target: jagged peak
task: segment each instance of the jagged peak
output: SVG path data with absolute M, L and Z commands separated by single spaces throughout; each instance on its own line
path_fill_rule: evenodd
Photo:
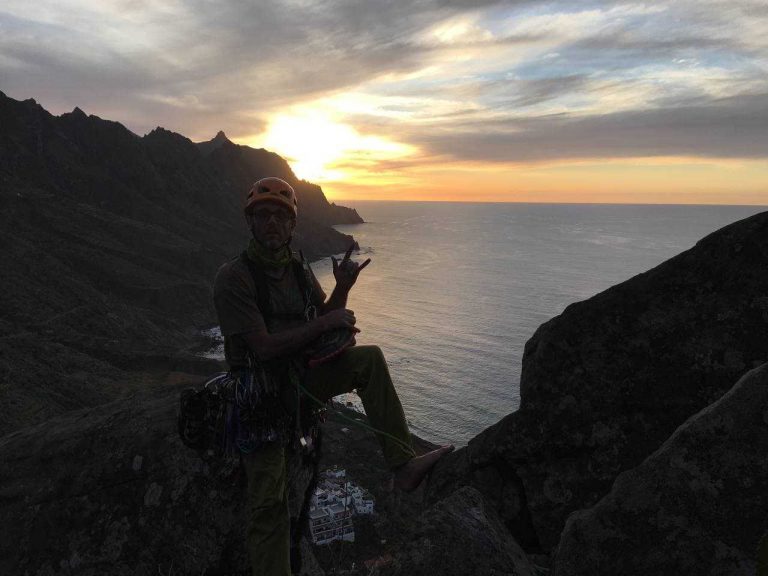
M 27 107 L 44 109 L 42 107 L 34 98 L 29 98 L 22 100 L 18 100 L 10 96 L 4 92 L 0 90 L 0 100 L 7 100 L 14 104 L 22 104 Z
M 165 142 L 171 142 L 182 143 L 185 145 L 193 143 L 188 138 L 183 135 L 160 126 L 157 126 L 143 137 L 146 141 Z
M 160 126 L 156 126 L 152 131 L 145 135 L 145 137 L 159 137 L 174 138 L 179 139 L 188 140 L 188 138 L 181 134 L 165 128 Z
M 213 139 L 207 141 L 195 143 L 204 155 L 206 155 L 217 149 L 218 149 L 226 145 L 230 145 L 234 146 L 234 142 L 230 141 L 223 130 L 219 130 Z
M 67 112 L 60 115 L 60 118 L 65 119 L 74 119 L 78 121 L 84 121 L 88 119 L 88 115 L 79 107 L 75 107 L 71 112 Z
M 155 128 L 150 131 L 147 135 L 147 136 L 155 134 L 172 134 L 173 132 L 164 128 L 164 127 L 160 126 L 156 126 Z

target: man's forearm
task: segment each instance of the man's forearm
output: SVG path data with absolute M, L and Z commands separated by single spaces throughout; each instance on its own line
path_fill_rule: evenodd
M 335 287 L 331 295 L 321 308 L 321 315 L 326 313 L 332 310 L 346 308 L 349 291 Z
M 292 354 L 300 350 L 317 338 L 328 329 L 323 318 L 320 317 L 301 326 L 274 333 L 262 332 L 252 332 L 244 335 L 246 341 L 259 360 L 267 360 L 278 357 Z

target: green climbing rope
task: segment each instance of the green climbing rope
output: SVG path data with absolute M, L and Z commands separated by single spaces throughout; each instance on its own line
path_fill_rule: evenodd
M 329 409 L 342 419 L 354 425 L 368 430 L 377 434 L 380 434 L 389 438 L 396 442 L 410 451 L 413 447 L 395 436 L 384 431 L 376 428 L 364 422 L 348 417 L 339 410 L 332 407 Z M 320 406 L 325 404 L 308 391 L 300 382 L 298 385 L 304 394 Z

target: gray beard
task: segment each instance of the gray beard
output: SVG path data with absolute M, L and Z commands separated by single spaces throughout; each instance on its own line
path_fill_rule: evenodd
M 286 241 L 276 248 L 271 248 L 266 245 L 261 241 L 258 238 L 256 234 L 256 225 L 252 224 L 249 229 L 251 233 L 253 239 L 261 246 L 265 249 L 270 251 L 276 254 L 277 252 L 281 250 L 286 246 L 290 245 L 292 241 L 293 236 L 292 232 Z

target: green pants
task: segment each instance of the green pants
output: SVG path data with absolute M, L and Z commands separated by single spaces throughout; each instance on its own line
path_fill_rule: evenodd
M 288 508 L 288 489 L 285 448 L 272 443 L 243 458 L 248 484 L 248 547 L 254 576 L 290 576 L 290 524 Z M 335 396 L 357 389 L 371 426 L 397 438 L 408 446 L 412 443 L 402 407 L 390 377 L 387 365 L 381 350 L 375 346 L 359 346 L 348 349 L 338 358 L 310 370 L 307 376 L 307 388 L 315 397 L 324 402 Z M 397 468 L 415 456 L 415 451 L 383 435 L 377 435 L 387 466 Z
M 760 541 L 758 548 L 757 567 L 757 576 L 768 576 L 768 534 L 765 534 Z

